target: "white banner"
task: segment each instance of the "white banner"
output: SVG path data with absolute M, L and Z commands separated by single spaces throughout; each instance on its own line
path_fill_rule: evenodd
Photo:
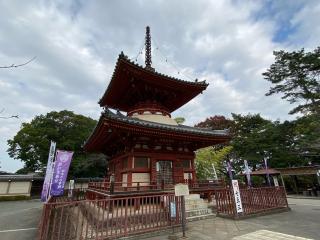
M 51 142 L 47 165 L 45 178 L 44 180 L 43 187 L 41 195 L 41 201 L 46 202 L 49 197 L 48 194 L 50 194 L 50 188 L 53 171 L 53 165 L 55 155 L 56 143 L 52 141 Z
M 236 208 L 237 213 L 242 213 L 243 211 L 242 203 L 241 200 L 240 191 L 239 187 L 238 180 L 232 180 L 232 184 L 234 196 Z
M 275 187 L 279 187 L 279 183 L 277 177 L 275 176 L 273 176 L 274 185 Z
M 248 186 L 251 186 L 251 180 L 250 173 L 250 169 L 249 169 L 247 160 L 244 160 L 245 170 L 246 175 L 248 184 Z

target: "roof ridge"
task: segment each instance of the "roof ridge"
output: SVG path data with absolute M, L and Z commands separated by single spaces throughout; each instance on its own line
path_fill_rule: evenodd
M 223 135 L 228 136 L 230 132 L 226 129 L 227 130 L 215 130 L 198 128 L 184 125 L 173 125 L 161 123 L 153 122 L 136 118 L 130 117 L 125 116 L 121 114 L 121 116 L 112 112 L 110 109 L 106 108 L 105 109 L 104 113 L 103 111 L 103 116 L 122 121 L 123 122 L 134 124 L 138 124 L 142 126 L 152 127 L 156 128 L 159 127 L 164 129 L 175 130 L 182 132 L 185 132 L 197 134 L 198 133 L 206 135 Z
M 149 70 L 151 69 L 146 68 L 139 64 L 134 62 L 135 61 L 130 60 L 128 56 L 123 53 L 123 51 L 121 51 L 121 52 L 119 55 L 118 61 L 120 59 L 124 60 L 133 65 L 142 69 L 143 70 L 153 74 L 160 75 L 160 76 L 168 78 L 174 80 L 179 81 L 190 84 L 195 85 L 202 86 L 206 86 L 210 85 L 206 82 L 206 80 L 199 81 L 196 78 L 194 82 L 185 80 L 167 75 L 154 70 Z

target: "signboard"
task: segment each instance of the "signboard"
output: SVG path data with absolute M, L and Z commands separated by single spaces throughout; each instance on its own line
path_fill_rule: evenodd
M 175 196 L 184 196 L 189 195 L 189 189 L 187 184 L 176 184 L 175 187 Z
M 69 168 L 73 154 L 73 152 L 72 152 L 57 150 L 56 160 L 55 162 L 53 175 L 51 189 L 51 195 L 54 196 L 58 196 L 63 195 L 64 191 L 64 186 L 66 181 Z
M 241 200 L 240 191 L 239 187 L 238 180 L 232 180 L 232 184 L 234 196 L 236 208 L 237 213 L 242 213 L 243 211 L 242 203 Z
M 50 193 L 50 183 L 52 178 L 53 168 L 53 163 L 55 154 L 56 144 L 55 142 L 51 141 L 51 145 L 50 146 L 48 160 L 47 164 L 46 173 L 43 185 L 41 196 L 41 200 L 42 202 L 46 202 L 49 196 L 48 194 Z
M 171 218 L 175 218 L 176 216 L 176 206 L 175 202 L 170 202 L 170 214 Z

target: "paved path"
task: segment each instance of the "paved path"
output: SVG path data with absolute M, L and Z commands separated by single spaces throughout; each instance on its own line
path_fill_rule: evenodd
M 292 211 L 283 213 L 275 214 L 259 217 L 244 220 L 236 221 L 220 218 L 216 218 L 198 221 L 189 223 L 187 235 L 188 239 L 205 240 L 211 239 L 216 240 L 262 240 L 295 239 L 297 240 L 308 239 L 320 240 L 320 200 L 304 199 L 289 199 L 289 203 Z M 42 203 L 38 200 L 32 200 L 28 201 L 0 202 L 0 240 L 31 240 L 36 239 L 38 224 L 42 208 Z M 161 240 L 168 239 L 167 235 L 150 238 L 148 240 Z
M 292 211 L 247 219 L 237 221 L 221 218 L 215 218 L 188 223 L 188 230 L 186 234 L 188 239 L 205 240 L 263 240 L 294 239 L 298 240 L 307 239 L 311 239 L 320 240 L 320 200 L 306 199 L 289 199 L 289 203 Z M 166 235 L 147 238 L 150 240 L 161 240 L 168 239 L 168 235 Z
M 37 229 L 42 208 L 42 203 L 38 200 L 31 200 L 27 201 L 16 201 L 0 202 L 0 240 L 32 240 L 36 239 L 37 233 Z

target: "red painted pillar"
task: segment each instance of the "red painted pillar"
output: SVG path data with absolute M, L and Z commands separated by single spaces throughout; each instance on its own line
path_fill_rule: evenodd
M 157 178 L 156 163 L 156 159 L 152 158 L 150 160 L 151 165 L 150 168 L 150 180 L 152 184 L 156 184 Z
M 191 158 L 191 162 L 192 174 L 192 182 L 196 182 L 196 171 L 194 161 L 194 157 L 192 160 Z
M 132 154 L 128 156 L 128 169 L 129 171 L 127 173 L 127 184 L 128 182 L 127 186 L 132 186 L 132 170 L 134 166 L 133 165 L 134 158 L 133 154 Z

